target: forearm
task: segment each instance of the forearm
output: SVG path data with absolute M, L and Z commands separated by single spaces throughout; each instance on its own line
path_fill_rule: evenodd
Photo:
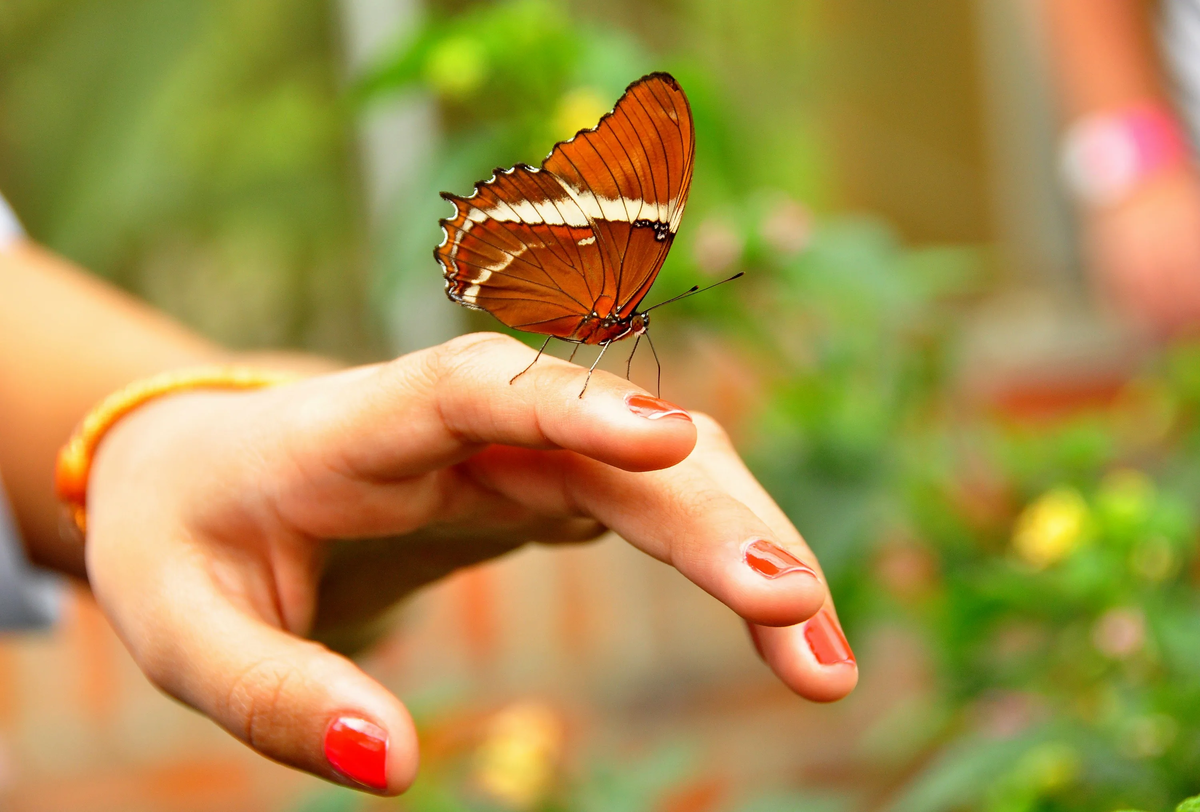
M 235 360 L 281 367 L 324 369 L 330 365 L 320 359 L 261 356 L 237 356 L 192 332 L 162 314 L 27 240 L 0 252 L 0 470 L 31 558 L 40 564 L 83 575 L 82 551 L 77 543 L 61 538 L 60 525 L 61 511 L 52 491 L 54 463 L 57 451 L 82 416 L 104 396 L 134 380 L 168 369 Z
M 135 379 L 165 369 L 215 361 L 227 356 L 220 348 L 30 242 L 20 242 L 0 255 L 0 470 L 31 557 L 40 563 L 82 575 L 82 553 L 78 545 L 60 538 L 60 510 L 52 491 L 55 454 L 85 412 L 106 394 Z
M 1143 0 L 1044 0 L 1043 9 L 1055 76 L 1067 120 L 1091 113 L 1116 109 L 1148 100 L 1165 100 L 1164 86 L 1153 40 L 1151 21 L 1152 4 Z

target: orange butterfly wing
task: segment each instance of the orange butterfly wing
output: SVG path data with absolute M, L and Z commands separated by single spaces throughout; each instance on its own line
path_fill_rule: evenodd
M 694 130 L 688 100 L 676 81 L 667 74 L 655 73 L 634 82 L 597 126 L 557 145 L 539 169 L 523 165 L 498 171 L 467 197 L 442 194 L 456 206 L 455 216 L 441 221 L 444 237 L 434 254 L 443 269 L 447 294 L 453 301 L 488 312 L 512 328 L 588 343 L 604 341 L 604 334 L 594 331 L 598 319 L 630 319 L 657 276 L 678 228 L 690 186 L 694 153 Z

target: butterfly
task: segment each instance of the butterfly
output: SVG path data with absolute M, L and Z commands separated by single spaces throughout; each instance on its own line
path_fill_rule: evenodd
M 454 216 L 440 221 L 444 237 L 433 253 L 442 268 L 447 296 L 454 302 L 489 313 L 508 327 L 547 336 L 533 362 L 510 381 L 532 368 L 552 338 L 602 347 L 581 392 L 610 343 L 635 335 L 634 353 L 649 324 L 648 312 L 638 310 L 663 265 L 682 218 L 692 179 L 695 139 L 690 104 L 676 79 L 660 71 L 634 81 L 599 123 L 556 145 L 538 169 L 527 164 L 496 170 L 489 179 L 478 182 L 470 196 L 440 195 L 455 205 Z

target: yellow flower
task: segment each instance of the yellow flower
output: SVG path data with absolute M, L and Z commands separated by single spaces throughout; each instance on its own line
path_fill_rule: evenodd
M 588 87 L 580 87 L 567 92 L 559 101 L 553 122 L 555 140 L 564 140 L 576 134 L 579 130 L 596 126 L 600 118 L 611 109 L 604 99 L 595 89 Z
M 476 783 L 493 799 L 509 809 L 529 809 L 545 798 L 552 786 L 563 744 L 563 725 L 556 713 L 544 703 L 529 701 L 513 704 L 502 710 L 491 719 L 483 742 L 478 752 L 475 774 Z
M 1047 492 L 1027 507 L 1018 518 L 1015 525 L 1012 540 L 1015 552 L 1022 560 L 1038 569 L 1043 569 L 1068 557 L 1083 542 L 1089 514 L 1087 504 L 1077 491 L 1068 487 L 1060 487 Z

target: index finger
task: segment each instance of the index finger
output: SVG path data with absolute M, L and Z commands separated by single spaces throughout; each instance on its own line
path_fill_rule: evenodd
M 535 359 L 534 351 L 512 338 L 496 334 L 471 334 L 385 364 L 344 374 L 343 385 L 329 388 L 326 394 L 305 399 L 300 430 L 321 448 L 334 450 L 346 471 L 365 478 L 387 479 L 418 475 L 459 461 L 491 443 L 538 449 L 568 449 L 625 470 L 642 471 L 669 467 L 686 458 L 696 443 L 696 430 L 687 411 L 649 395 L 635 385 L 597 370 L 580 398 L 587 370 L 544 354 L 525 375 L 509 382 Z

